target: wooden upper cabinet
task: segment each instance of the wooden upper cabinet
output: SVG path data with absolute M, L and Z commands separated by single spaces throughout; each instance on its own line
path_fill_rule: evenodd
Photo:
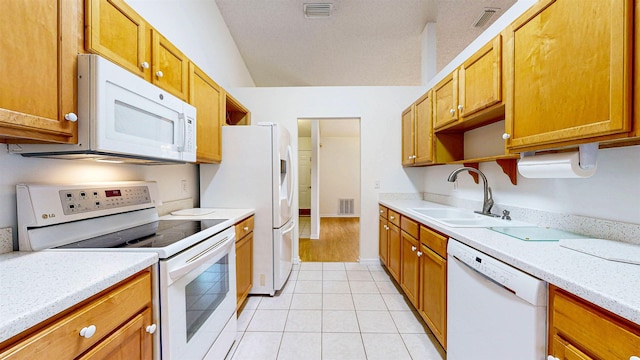
M 413 104 L 403 111 L 402 116 L 402 166 L 410 166 L 414 164 L 414 123 L 415 107 Z
M 87 0 L 85 17 L 86 27 L 85 41 L 87 50 L 99 54 L 104 57 L 132 72 L 146 79 L 151 81 L 151 47 L 150 28 L 143 18 L 138 14 L 122 0 Z
M 76 61 L 78 50 L 78 1 L 37 0 L 3 0 L 1 4 L 0 19 L 0 53 L 0 77 L 2 84 L 0 88 L 0 142 L 18 142 L 25 140 L 44 142 L 77 143 L 77 123 L 65 120 L 67 113 L 77 114 L 76 93 L 76 78 L 77 70 Z
M 152 83 L 153 83 L 183 100 L 187 100 L 188 84 L 188 68 L 189 60 L 182 52 L 158 32 L 152 29 L 152 63 L 151 67 L 152 73 Z
M 457 69 L 439 82 L 433 89 L 433 99 L 434 129 L 438 129 L 444 126 L 458 121 L 459 117 L 458 104 L 458 71 Z
M 416 101 L 415 106 L 415 124 L 414 129 L 415 133 L 414 140 L 415 155 L 414 162 L 415 165 L 425 165 L 433 162 L 434 156 L 433 127 L 432 98 L 431 91 L 429 91 Z
M 509 26 L 505 34 L 509 74 L 507 91 L 506 132 L 510 137 L 505 146 L 513 152 L 540 149 L 617 138 L 627 137 L 631 129 L 631 110 L 633 30 L 633 0 L 588 1 L 576 0 L 541 0 Z
M 502 102 L 502 38 L 499 34 L 494 40 L 488 43 L 467 60 L 463 64 L 459 69 L 458 76 L 459 106 L 460 117 L 467 117 L 493 105 Z
M 86 47 L 88 51 L 98 54 L 142 77 L 181 99 L 186 101 L 188 96 L 188 67 L 189 61 L 187 57 L 122 0 L 86 0 Z
M 197 138 L 196 142 L 197 146 L 197 163 L 219 163 L 222 159 L 221 132 L 222 118 L 223 96 L 221 88 L 209 77 L 193 63 L 189 63 L 189 103 L 197 108 L 197 127 L 196 132 Z

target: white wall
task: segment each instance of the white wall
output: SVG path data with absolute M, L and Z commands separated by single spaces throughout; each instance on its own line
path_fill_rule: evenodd
M 125 0 L 131 7 L 150 23 L 164 36 L 176 46 L 216 82 L 224 88 L 236 86 L 251 87 L 255 85 L 247 68 L 224 21 L 214 0 Z
M 360 216 L 360 139 L 357 137 L 325 137 L 321 135 L 321 142 L 320 155 L 321 159 L 320 184 L 320 216 L 325 217 L 338 216 L 339 208 L 339 199 L 348 199 L 353 198 L 355 203 L 354 212 L 354 216 Z
M 416 193 L 422 188 L 423 178 L 421 169 L 402 169 L 401 164 L 401 133 L 400 120 L 401 112 L 425 91 L 425 87 L 301 87 L 297 88 L 238 88 L 233 90 L 238 100 L 252 110 L 252 122 L 273 121 L 280 123 L 290 131 L 295 142 L 293 146 L 297 152 L 297 118 L 361 118 L 360 144 L 361 162 L 361 193 L 360 258 L 364 260 L 372 260 L 377 258 L 378 240 L 377 228 L 378 214 L 377 210 L 378 192 L 387 193 Z M 381 186 L 379 190 L 374 189 L 374 181 L 379 179 Z M 294 252 L 298 252 L 296 235 Z M 297 193 L 293 203 L 297 205 Z

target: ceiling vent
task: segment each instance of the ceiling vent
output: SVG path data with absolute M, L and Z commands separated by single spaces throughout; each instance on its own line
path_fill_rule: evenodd
M 305 3 L 303 6 L 304 13 L 306 18 L 315 19 L 328 18 L 331 16 L 331 12 L 333 8 L 333 3 Z
M 483 11 L 473 24 L 473 27 L 480 28 L 485 26 L 489 21 L 500 9 L 501 8 L 490 8 L 488 7 L 483 9 Z

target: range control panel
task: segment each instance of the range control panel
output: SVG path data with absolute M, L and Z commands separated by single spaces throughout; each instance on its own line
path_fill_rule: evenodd
M 60 190 L 59 195 L 64 214 L 68 215 L 121 207 L 151 203 L 151 198 L 148 186 L 146 186 L 90 188 Z

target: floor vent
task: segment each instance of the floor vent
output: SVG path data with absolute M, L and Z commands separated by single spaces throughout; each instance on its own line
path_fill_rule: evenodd
M 339 215 L 353 215 L 354 213 L 354 199 L 339 199 Z

